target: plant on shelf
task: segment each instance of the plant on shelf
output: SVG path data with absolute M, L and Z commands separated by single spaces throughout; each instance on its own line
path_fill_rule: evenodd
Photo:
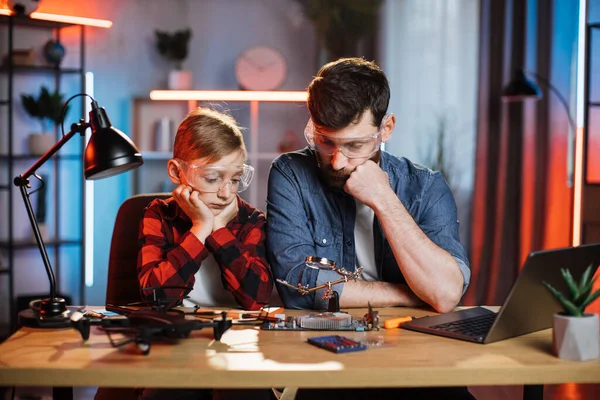
M 188 55 L 188 49 L 190 40 L 192 35 L 190 28 L 170 33 L 163 31 L 155 30 L 156 47 L 160 55 L 173 64 L 174 68 L 170 71 L 169 78 L 169 89 L 191 89 L 192 84 L 191 75 L 191 71 L 183 71 L 183 63 L 186 59 Z
M 553 340 L 555 354 L 560 358 L 579 360 L 588 360 L 598 358 L 600 354 L 600 334 L 598 314 L 590 313 L 585 313 L 585 309 L 600 296 L 600 289 L 593 291 L 596 278 L 592 278 L 594 269 L 593 265 L 589 265 L 577 283 L 568 269 L 561 269 L 561 273 L 568 289 L 567 294 L 561 292 L 547 282 L 543 281 L 543 285 L 550 291 L 563 307 L 563 312 L 554 315 Z
M 42 86 L 37 100 L 33 95 L 22 94 L 21 99 L 23 107 L 27 113 L 32 117 L 39 120 L 42 129 L 40 133 L 34 133 L 29 135 L 29 150 L 32 155 L 42 155 L 54 145 L 54 138 L 48 126 L 54 127 L 61 123 L 61 113 L 63 106 L 63 95 L 57 91 L 51 92 L 44 86 Z M 65 114 L 68 112 L 68 106 L 65 110 Z
M 327 62 L 343 57 L 364 56 L 371 59 L 370 54 L 359 54 L 366 52 L 371 46 L 361 43 L 363 39 L 375 33 L 377 26 L 377 17 L 382 1 L 378 0 L 296 0 L 302 8 L 307 19 L 313 23 L 320 48 L 318 59 L 318 67 Z

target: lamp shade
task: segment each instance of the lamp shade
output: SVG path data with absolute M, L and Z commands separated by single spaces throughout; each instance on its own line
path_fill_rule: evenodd
M 94 100 L 90 114 L 90 123 L 92 134 L 85 150 L 84 159 L 84 175 L 86 180 L 94 180 L 106 178 L 129 170 L 137 167 L 143 164 L 143 159 L 141 154 L 133 142 L 122 132 L 112 126 L 104 108 L 98 106 Z
M 504 88 L 502 92 L 502 100 L 507 102 L 516 101 L 521 101 L 529 99 L 538 99 L 542 97 L 541 91 L 537 85 L 533 81 L 529 80 L 522 69 L 515 70 L 515 72 L 511 81 Z

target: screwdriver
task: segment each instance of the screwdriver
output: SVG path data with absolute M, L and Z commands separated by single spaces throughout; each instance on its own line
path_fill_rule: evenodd
M 384 323 L 384 328 L 388 329 L 392 329 L 397 328 L 402 324 L 406 322 L 412 321 L 413 317 L 409 316 L 405 316 L 403 317 L 395 318 L 387 320 Z

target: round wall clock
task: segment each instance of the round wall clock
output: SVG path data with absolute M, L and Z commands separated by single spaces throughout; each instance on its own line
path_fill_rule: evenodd
M 280 52 L 273 48 L 268 46 L 255 46 L 247 49 L 240 54 L 236 60 L 235 69 L 236 78 L 241 88 L 247 90 L 273 90 L 279 88 L 284 82 L 286 77 L 287 67 L 285 59 Z

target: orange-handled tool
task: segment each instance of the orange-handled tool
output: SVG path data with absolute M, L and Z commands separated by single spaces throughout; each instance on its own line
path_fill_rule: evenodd
M 388 329 L 392 329 L 397 328 L 403 323 L 411 321 L 413 318 L 410 316 L 404 316 L 406 317 L 402 317 L 390 319 L 385 321 L 384 324 L 384 328 Z

